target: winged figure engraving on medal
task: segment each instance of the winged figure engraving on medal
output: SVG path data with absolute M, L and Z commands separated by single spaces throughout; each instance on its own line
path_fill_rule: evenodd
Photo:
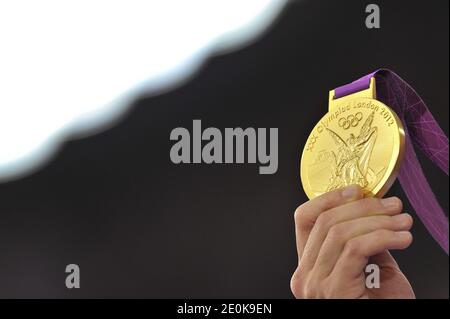
M 326 128 L 335 143 L 337 147 L 336 152 L 331 150 L 332 160 L 332 171 L 330 181 L 327 187 L 327 191 L 329 191 L 349 185 L 353 184 L 357 184 L 362 187 L 366 187 L 374 182 L 376 178 L 376 174 L 370 169 L 369 164 L 372 153 L 377 137 L 377 127 L 372 126 L 375 112 L 372 112 L 367 118 L 361 128 L 358 137 L 351 133 L 347 139 L 345 140 L 331 129 Z

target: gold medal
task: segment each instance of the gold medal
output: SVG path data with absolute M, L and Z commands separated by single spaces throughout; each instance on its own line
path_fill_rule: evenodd
M 393 110 L 376 99 L 375 78 L 371 77 L 369 88 L 346 96 L 335 99 L 334 90 L 330 91 L 329 106 L 329 111 L 317 124 L 312 131 L 307 141 L 301 158 L 300 171 L 303 188 L 310 199 L 332 190 L 354 184 L 360 185 L 368 196 L 382 197 L 388 190 L 396 179 L 404 152 L 405 136 L 403 126 L 400 120 Z

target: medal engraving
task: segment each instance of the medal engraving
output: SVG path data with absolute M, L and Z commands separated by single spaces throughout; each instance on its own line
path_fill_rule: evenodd
M 357 184 L 364 188 L 375 181 L 376 177 L 373 171 L 370 167 L 370 159 L 377 136 L 377 127 L 372 127 L 374 112 L 372 112 L 366 120 L 360 131 L 358 136 L 354 136 L 352 132 L 345 140 L 335 132 L 327 128 L 337 147 L 337 151 L 331 151 L 332 157 L 334 162 L 331 168 L 332 173 L 329 184 L 326 190 L 329 191 L 346 186 L 346 185 Z M 339 125 L 346 130 L 351 126 L 356 128 L 363 116 L 360 111 L 354 115 L 350 115 L 343 121 L 339 120 Z
M 400 121 L 391 109 L 377 100 L 366 98 L 356 98 L 335 107 L 321 119 L 311 133 L 308 139 L 303 152 L 301 164 L 301 175 L 303 186 L 309 198 L 315 197 L 323 193 L 354 184 L 360 185 L 369 196 L 382 196 L 392 184 L 396 177 L 403 152 L 403 128 Z

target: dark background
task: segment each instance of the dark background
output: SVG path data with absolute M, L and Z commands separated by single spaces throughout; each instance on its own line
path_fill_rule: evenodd
M 364 8 L 370 2 L 304 0 L 291 3 L 270 30 L 252 45 L 231 54 L 211 58 L 189 83 L 171 92 L 137 101 L 128 116 L 114 128 L 93 137 L 66 143 L 54 160 L 37 173 L 13 182 L 0 184 L 0 297 L 176 297 L 185 298 L 220 297 L 291 298 L 289 279 L 297 263 L 293 217 L 294 209 L 306 199 L 299 181 L 299 162 L 301 151 L 311 128 L 326 111 L 329 90 L 381 67 L 391 68 L 417 89 L 448 136 L 449 38 L 449 1 L 375 1 L 381 8 L 381 30 L 366 30 Z M 180 126 L 191 129 L 193 119 L 201 119 L 203 127 L 279 127 L 279 169 L 275 175 L 259 175 L 256 164 L 174 165 L 169 158 L 171 129 Z M 414 243 L 408 250 L 394 254 L 419 298 L 449 297 L 449 259 L 427 232 L 419 220 L 415 218 Z M 436 194 L 444 208 L 448 212 L 449 178 L 422 157 L 423 166 Z M 65 286 L 65 266 L 71 262 L 81 266 L 81 289 L 68 290 Z M 406 199 L 396 183 L 389 193 Z M 414 212 L 406 202 L 405 211 Z

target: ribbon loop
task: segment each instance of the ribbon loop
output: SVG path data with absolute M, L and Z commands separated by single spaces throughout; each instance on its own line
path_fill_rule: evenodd
M 437 166 L 448 175 L 449 171 L 449 140 L 423 101 L 414 89 L 408 85 L 405 81 L 392 71 L 387 69 L 380 69 L 351 83 L 335 89 L 335 97 L 337 98 L 348 95 L 369 87 L 370 79 L 375 75 L 377 87 L 377 99 L 389 106 L 395 111 L 404 124 L 406 141 L 405 146 L 405 155 L 398 178 L 404 191 L 417 214 L 429 232 L 445 251 L 449 254 L 449 229 L 448 218 L 436 198 L 427 180 L 414 150 L 414 144 Z

